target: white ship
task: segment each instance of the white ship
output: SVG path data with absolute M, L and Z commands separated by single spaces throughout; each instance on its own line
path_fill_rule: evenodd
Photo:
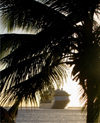
M 70 101 L 69 98 L 70 95 L 65 91 L 61 89 L 62 90 L 58 89 L 55 91 L 54 98 L 51 103 L 44 103 L 40 104 L 40 108 L 51 109 L 64 109 Z
M 57 89 L 55 92 L 54 98 L 54 102 L 52 108 L 55 109 L 64 109 L 70 101 L 69 98 L 70 95 L 65 91 L 63 89 L 59 90 L 61 89 Z

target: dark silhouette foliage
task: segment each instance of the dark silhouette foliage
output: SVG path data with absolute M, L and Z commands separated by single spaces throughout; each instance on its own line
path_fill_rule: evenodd
M 32 30 L 32 34 L 12 34 L 14 33 L 6 34 L 1 34 L 0 37 L 1 49 L 1 53 L 6 50 L 10 49 L 8 53 L 0 58 L 0 63 L 6 67 L 0 71 L 0 91 L 2 98 L 1 103 L 7 102 L 7 100 L 10 104 L 13 100 L 19 102 L 17 107 L 21 101 L 25 99 L 26 103 L 28 99 L 33 100 L 35 99 L 35 93 L 38 91 L 43 92 L 44 88 L 55 83 L 59 86 L 59 83 L 63 82 L 63 77 L 66 77 L 66 70 L 67 65 L 75 65 L 72 74 L 75 76 L 74 79 L 80 79 L 80 85 L 83 87 L 84 91 L 83 97 L 86 101 L 87 117 L 87 123 L 93 122 L 94 123 L 97 119 L 100 113 L 100 69 L 100 28 L 94 19 L 94 14 L 99 15 L 100 9 L 100 0 L 90 0 L 86 1 L 82 0 L 38 0 L 39 1 L 31 0 L 30 1 L 24 0 L 0 0 L 0 9 L 2 12 L 2 17 L 4 24 L 8 29 L 8 31 L 12 31 L 16 28 L 20 28 L 28 31 Z

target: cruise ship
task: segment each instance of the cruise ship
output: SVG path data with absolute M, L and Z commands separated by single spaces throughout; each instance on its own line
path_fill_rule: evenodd
M 57 89 L 56 91 L 55 89 L 54 97 L 51 103 L 42 103 L 40 106 L 40 108 L 46 108 L 49 109 L 47 108 L 52 109 L 65 109 L 63 108 L 67 107 L 68 103 L 70 102 L 69 97 L 70 96 L 67 92 L 62 89 Z

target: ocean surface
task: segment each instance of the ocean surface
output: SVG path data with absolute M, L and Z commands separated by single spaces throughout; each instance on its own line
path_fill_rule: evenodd
M 47 109 L 31 108 L 21 108 L 20 110 L 19 108 L 18 114 L 16 119 L 16 123 L 86 123 L 86 113 L 82 113 L 80 109 L 72 109 L 74 108 L 70 109 Z

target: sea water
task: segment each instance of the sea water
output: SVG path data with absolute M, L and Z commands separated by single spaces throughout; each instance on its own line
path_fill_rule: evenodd
M 16 119 L 16 123 L 86 123 L 86 113 L 82 113 L 80 109 L 47 109 L 31 108 L 21 108 L 23 109 L 19 109 L 18 114 Z

